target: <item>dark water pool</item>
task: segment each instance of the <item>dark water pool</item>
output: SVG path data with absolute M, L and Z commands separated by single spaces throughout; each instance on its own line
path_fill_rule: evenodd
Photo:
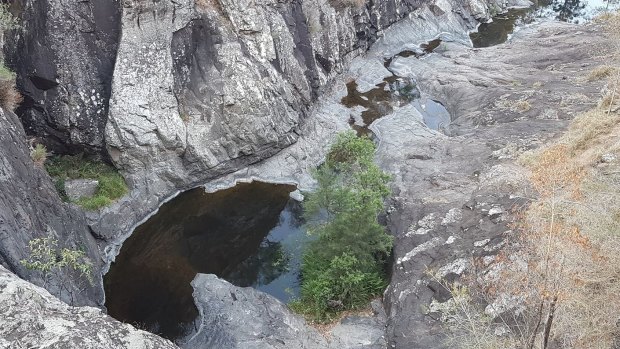
M 576 23 L 584 23 L 590 21 L 596 16 L 606 11 L 614 11 L 620 8 L 620 2 L 612 0 L 540 0 L 534 2 L 534 6 L 529 8 L 515 9 L 511 9 L 504 13 L 494 16 L 492 22 L 480 24 L 477 31 L 470 34 L 473 46 L 477 48 L 482 47 L 488 47 L 500 44 L 506 42 L 511 34 L 520 26 L 531 23 L 538 19 L 550 19 L 567 22 Z
M 431 129 L 440 131 L 446 133 L 451 121 L 450 114 L 443 104 L 438 101 L 433 100 L 429 98 L 422 98 L 413 102 L 413 106 L 419 111 L 423 118 L 423 122 Z
M 302 225 L 300 204 L 288 198 L 295 187 L 254 182 L 249 184 L 240 184 L 230 189 L 208 194 L 201 188 L 188 191 L 162 206 L 157 214 L 136 229 L 130 238 L 124 243 L 120 252 L 104 279 L 108 312 L 113 317 L 173 340 L 182 337 L 192 329 L 198 313 L 193 301 L 191 282 L 197 273 L 213 273 L 238 286 L 250 286 L 264 291 L 285 302 L 298 294 L 299 287 L 298 280 L 301 251 L 305 241 L 309 239 Z
M 378 84 L 372 89 L 366 92 L 359 92 L 357 83 L 354 81 L 347 83 L 347 96 L 342 98 L 341 103 L 350 109 L 359 106 L 366 108 L 361 114 L 361 124 L 353 119 L 350 120 L 351 126 L 360 136 L 365 135 L 372 136 L 372 132 L 368 128 L 374 121 L 392 112 L 395 107 L 403 105 L 420 96 L 414 82 L 408 79 L 398 77 L 393 75 L 384 79 L 384 81 Z
M 517 25 L 528 23 L 534 19 L 530 16 L 532 9 L 511 9 L 508 12 L 495 16 L 490 23 L 481 23 L 478 28 L 477 32 L 473 32 L 469 35 L 474 48 L 488 47 L 500 44 L 506 42 L 511 34 L 513 33 Z

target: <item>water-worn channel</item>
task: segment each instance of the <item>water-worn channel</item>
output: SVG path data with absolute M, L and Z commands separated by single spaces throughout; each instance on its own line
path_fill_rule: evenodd
M 304 242 L 309 239 L 302 225 L 300 205 L 288 197 L 294 186 L 256 183 L 240 184 L 230 189 L 208 194 L 201 188 L 188 191 L 162 206 L 157 214 L 140 226 L 124 244 L 116 260 L 105 277 L 106 305 L 111 316 L 171 339 L 181 338 L 192 329 L 198 313 L 195 307 L 190 283 L 198 272 L 215 274 L 238 286 L 251 286 L 270 294 L 285 302 L 296 296 L 299 290 L 299 270 Z M 357 120 L 352 119 L 352 126 L 360 135 L 371 134 L 368 128 L 372 122 L 392 112 L 397 108 L 410 103 L 419 111 L 427 127 L 441 132 L 452 120 L 450 114 L 441 103 L 420 92 L 413 77 L 398 76 L 393 74 L 366 92 L 360 92 L 356 80 L 347 83 L 347 94 L 340 102 L 350 108 L 364 108 Z M 518 26 L 529 21 L 534 10 L 540 16 L 549 9 L 565 20 L 583 18 L 584 3 L 573 4 L 566 1 L 554 7 L 553 3 L 530 10 L 513 10 L 496 16 L 492 22 L 480 25 L 478 32 L 471 35 L 473 47 L 485 47 L 505 42 Z M 442 49 L 442 41 L 438 38 L 419 45 L 415 50 L 404 51 L 384 61 L 388 70 L 393 59 L 426 59 Z
M 248 184 L 239 184 L 233 188 L 208 194 L 201 187 L 184 193 L 161 207 L 159 212 L 139 227 L 125 243 L 105 279 L 106 305 L 111 316 L 171 339 L 178 339 L 193 328 L 193 323 L 198 314 L 193 301 L 190 283 L 197 273 L 208 273 L 217 275 L 238 286 L 251 286 L 270 294 L 285 302 L 298 294 L 298 279 L 302 248 L 308 237 L 302 225 L 300 204 L 289 198 L 289 193 L 294 190 L 294 186 L 255 182 Z

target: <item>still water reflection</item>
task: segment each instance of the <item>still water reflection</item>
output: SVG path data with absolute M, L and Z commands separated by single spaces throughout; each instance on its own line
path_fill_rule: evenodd
M 255 287 L 286 301 L 297 294 L 299 268 L 302 245 L 308 238 L 300 220 L 301 214 L 299 204 L 289 199 L 289 193 L 296 188 L 286 185 L 277 185 L 256 182 L 249 184 L 240 184 L 230 189 L 208 194 L 201 188 L 188 191 L 162 206 L 158 213 L 136 229 L 130 238 L 124 243 L 119 255 L 105 277 L 106 305 L 111 316 L 171 339 L 181 338 L 191 327 L 198 314 L 193 301 L 190 283 L 197 273 L 213 273 L 236 285 Z

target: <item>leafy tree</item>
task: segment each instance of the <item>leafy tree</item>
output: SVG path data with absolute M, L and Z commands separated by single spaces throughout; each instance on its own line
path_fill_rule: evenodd
M 390 193 L 388 185 L 389 177 L 373 161 L 375 146 L 373 142 L 367 138 L 358 138 L 353 131 L 341 134 L 328 153 L 325 163 L 315 171 L 314 176 L 318 183 L 316 191 L 310 194 L 304 204 L 304 212 L 312 234 L 316 234 L 318 238 L 310 243 L 304 255 L 301 269 L 302 279 L 300 299 L 291 304 L 292 308 L 319 322 L 328 321 L 340 311 L 359 307 L 365 305 L 371 297 L 380 294 L 387 284 L 383 266 L 392 248 L 392 239 L 378 222 L 377 217 L 383 209 L 383 201 Z

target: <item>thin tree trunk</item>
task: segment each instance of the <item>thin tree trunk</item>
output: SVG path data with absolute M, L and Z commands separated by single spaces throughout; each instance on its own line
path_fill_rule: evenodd
M 538 311 L 536 316 L 537 318 L 536 325 L 531 335 L 530 341 L 527 348 L 529 349 L 533 349 L 534 347 L 537 332 L 539 330 L 542 318 L 542 314 L 544 305 L 544 298 L 540 303 Z
M 548 345 L 548 342 L 553 321 L 557 303 L 558 299 L 558 295 L 555 295 L 550 305 L 549 313 L 547 319 L 544 332 L 543 339 L 543 349 L 547 349 Z

